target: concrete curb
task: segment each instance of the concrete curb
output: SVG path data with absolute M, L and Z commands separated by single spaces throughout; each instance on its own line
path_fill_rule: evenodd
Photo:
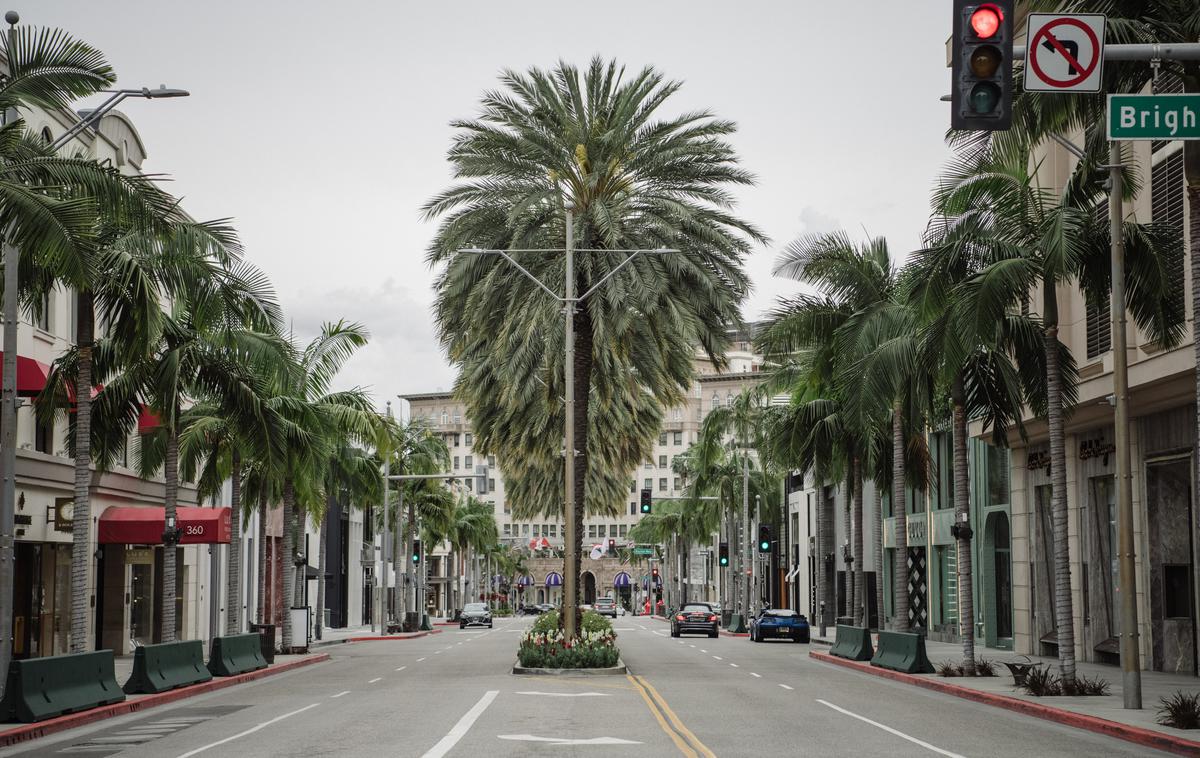
M 268 668 L 229 677 L 214 678 L 207 682 L 92 709 L 20 726 L 0 732 L 0 747 L 15 745 L 112 717 L 138 712 L 194 696 L 271 676 L 329 660 L 329 654 L 317 654 L 304 658 L 274 665 Z
M 580 676 L 584 677 L 603 676 L 624 675 L 628 673 L 626 665 L 622 659 L 618 659 L 618 666 L 603 668 L 581 669 L 576 668 L 558 669 L 551 668 L 521 667 L 518 660 L 512 668 L 512 675 L 554 676 L 575 677 Z
M 729 632 L 723 629 L 722 628 L 719 632 L 721 636 L 734 637 L 740 637 L 744 638 L 749 637 L 749 632 L 741 633 Z
M 1172 735 L 1003 695 L 971 689 L 941 681 L 870 666 L 866 663 L 850 661 L 817 651 L 810 651 L 809 655 L 813 659 L 954 696 L 1112 737 L 1136 744 L 1181 755 L 1200 756 L 1200 743 Z
M 417 639 L 434 634 L 438 634 L 442 633 L 442 629 L 436 629 L 429 631 L 425 631 L 403 635 L 390 635 L 386 636 L 370 635 L 358 636 L 346 638 L 346 642 L 386 641 L 391 641 Z

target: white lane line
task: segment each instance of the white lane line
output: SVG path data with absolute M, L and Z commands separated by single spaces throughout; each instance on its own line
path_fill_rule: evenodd
M 732 667 L 739 667 L 739 665 L 735 663 L 730 663 L 729 665 Z
M 382 677 L 376 677 L 376 678 L 369 680 L 368 684 L 373 684 L 382 680 Z
M 527 691 L 518 691 L 514 694 L 523 695 L 559 697 L 585 697 L 610 696 L 610 693 L 590 692 L 592 691 L 572 693 L 556 692 Z
M 350 691 L 343 691 L 338 693 L 331 696 L 331 699 L 334 699 L 339 698 L 345 695 L 350 693 Z
M 761 675 L 757 673 L 753 672 L 750 672 L 753 677 L 757 678 L 761 678 Z
M 428 751 L 421 758 L 442 758 L 452 749 L 467 732 L 483 712 L 495 699 L 500 692 L 496 690 L 489 690 L 483 696 L 469 711 L 465 713 L 446 735 Z
M 700 652 L 704 653 L 708 653 L 709 652 L 705 649 L 700 649 Z
M 422 657 L 416 660 L 418 661 L 415 662 L 421 662 L 427 659 L 424 657 Z
M 821 699 L 815 701 L 839 712 L 857 719 L 874 726 L 903 739 L 923 747 L 933 752 L 952 758 L 964 758 L 960 755 L 940 748 L 899 731 L 895 729 L 857 714 Z
M 696 648 L 696 645 L 692 644 L 689 644 L 689 647 L 694 648 L 692 649 Z
M 784 684 L 779 684 L 778 686 L 788 690 L 794 690 L 794 688 L 788 685 Z
M 400 672 L 405 670 L 408 667 L 404 666 L 402 666 L 400 667 L 395 669 L 396 672 Z
M 658 630 L 652 630 L 652 634 L 653 633 L 659 636 L 666 637 L 668 636 L 668 633 Z
M 723 660 L 723 658 L 719 656 L 713 655 L 712 657 L 716 660 L 721 661 L 719 660 Z
M 436 650 L 438 651 L 434 651 L 435 656 L 436 655 L 441 653 L 439 652 L 442 652 L 442 650 Z
M 317 702 L 304 707 L 276 717 L 236 734 L 182 754 L 177 758 L 190 758 L 190 757 L 256 732 L 266 727 L 295 715 L 302 713 L 318 706 Z

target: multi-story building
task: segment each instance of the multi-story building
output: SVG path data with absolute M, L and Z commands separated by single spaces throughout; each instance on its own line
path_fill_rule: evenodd
M 627 505 L 618 515 L 589 517 L 584 524 L 581 544 L 587 548 L 615 539 L 624 546 L 631 528 L 640 520 L 639 490 L 650 489 L 655 499 L 682 496 L 686 484 L 675 470 L 675 459 L 698 439 L 700 427 L 708 411 L 732 403 L 736 394 L 760 380 L 761 358 L 753 352 L 750 331 L 732 331 L 726 366 L 720 370 L 699 353 L 695 362 L 695 379 L 683 404 L 665 411 L 663 425 L 649 458 L 633 472 Z M 493 507 L 501 540 L 513 545 L 547 545 L 561 550 L 563 543 L 563 521 L 554 518 L 516 519 L 504 496 L 503 473 L 494 456 L 483 455 L 475 450 L 472 428 L 463 404 L 449 391 L 404 395 L 409 404 L 409 419 L 420 419 L 445 439 L 450 451 L 452 472 L 462 474 L 464 486 Z M 692 597 L 716 598 L 715 571 L 711 545 L 695 550 L 689 562 L 692 571 L 683 579 L 695 587 Z M 631 595 L 628 572 L 588 572 L 586 564 L 580 580 L 585 602 L 616 590 L 618 594 Z M 540 597 L 551 603 L 559 599 L 559 577 L 548 575 L 532 577 L 531 603 Z M 473 490 L 477 467 L 487 468 L 487 487 L 485 493 Z M 616 587 L 606 586 L 597 576 L 612 574 Z

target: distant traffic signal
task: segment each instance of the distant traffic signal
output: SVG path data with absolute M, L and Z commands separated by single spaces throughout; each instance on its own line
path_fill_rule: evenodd
M 955 129 L 990 131 L 1007 130 L 1011 125 L 1014 0 L 953 0 L 951 126 Z
M 418 564 L 420 562 L 421 554 L 421 544 L 420 540 L 414 540 L 411 559 L 414 564 Z
M 760 553 L 766 553 L 770 552 L 772 543 L 771 526 L 764 524 L 759 526 L 758 549 Z
M 640 491 L 640 512 L 643 514 L 649 514 L 652 510 L 652 490 L 647 488 Z
M 652 570 L 652 576 L 655 582 L 657 583 L 659 576 L 659 569 L 655 566 Z
M 729 566 L 729 547 L 727 542 L 721 542 L 719 545 L 719 564 L 721 567 L 725 567 Z
M 615 539 L 608 539 L 608 553 L 611 555 L 615 554 L 617 545 Z

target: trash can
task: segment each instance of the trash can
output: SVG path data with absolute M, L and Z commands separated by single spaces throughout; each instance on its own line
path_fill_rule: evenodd
M 261 654 L 268 664 L 273 664 L 275 657 L 275 645 L 276 627 L 273 625 L 257 624 L 250 624 L 249 628 L 252 633 L 256 633 L 260 635 Z
M 402 628 L 404 632 L 409 633 L 418 631 L 420 626 L 420 618 L 417 612 L 409 611 L 411 612 L 406 612 Z

